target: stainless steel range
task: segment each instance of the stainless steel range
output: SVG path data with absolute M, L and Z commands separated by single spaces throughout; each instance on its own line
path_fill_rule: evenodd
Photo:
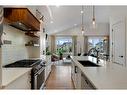
M 23 60 L 17 61 L 11 64 L 6 65 L 3 67 L 7 68 L 11 68 L 9 67 L 13 68 L 18 67 L 16 68 L 20 67 L 27 68 L 32 68 L 31 73 L 31 89 L 42 89 L 44 87 L 45 75 L 45 61 L 43 61 L 39 59 L 33 60 L 25 59 Z

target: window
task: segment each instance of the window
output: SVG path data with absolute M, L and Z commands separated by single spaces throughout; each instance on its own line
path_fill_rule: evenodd
M 96 48 L 99 52 L 100 54 L 104 56 L 105 54 L 107 56 L 109 54 L 109 50 L 108 47 L 109 49 L 108 41 L 108 37 L 88 37 L 88 51 L 92 48 Z M 93 53 L 94 55 L 94 52 Z M 96 55 L 95 54 L 95 56 L 96 56 Z
M 68 53 L 72 52 L 72 38 L 70 37 L 56 37 L 56 49 L 57 53 Z

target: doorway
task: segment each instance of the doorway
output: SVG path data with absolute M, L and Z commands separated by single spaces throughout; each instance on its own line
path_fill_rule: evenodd
M 125 36 L 125 22 L 124 21 L 120 21 L 112 25 L 112 60 L 113 62 L 118 64 L 125 65 L 125 39 L 126 41 Z

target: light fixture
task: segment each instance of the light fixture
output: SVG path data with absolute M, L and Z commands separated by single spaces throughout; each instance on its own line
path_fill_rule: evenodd
M 84 22 L 83 24 L 84 18 L 84 7 L 82 5 L 81 16 L 81 31 L 83 35 L 84 33 Z
M 56 5 L 57 8 L 61 7 L 59 6 L 61 5 Z
M 21 21 L 20 23 L 19 21 L 19 25 L 22 25 Z
M 50 21 L 51 25 L 53 22 L 54 21 Z
M 93 5 L 93 13 L 92 24 L 95 25 L 95 7 Z
M 77 24 L 74 24 L 74 26 L 77 26 Z
M 59 30 L 54 30 L 54 34 L 55 33 Z
M 79 12 L 82 14 L 85 12 L 82 10 Z

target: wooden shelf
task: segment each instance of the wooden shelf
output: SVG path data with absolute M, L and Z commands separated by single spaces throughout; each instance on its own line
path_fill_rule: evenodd
M 25 35 L 38 38 L 40 37 L 36 35 L 35 34 L 30 32 L 26 32 Z

